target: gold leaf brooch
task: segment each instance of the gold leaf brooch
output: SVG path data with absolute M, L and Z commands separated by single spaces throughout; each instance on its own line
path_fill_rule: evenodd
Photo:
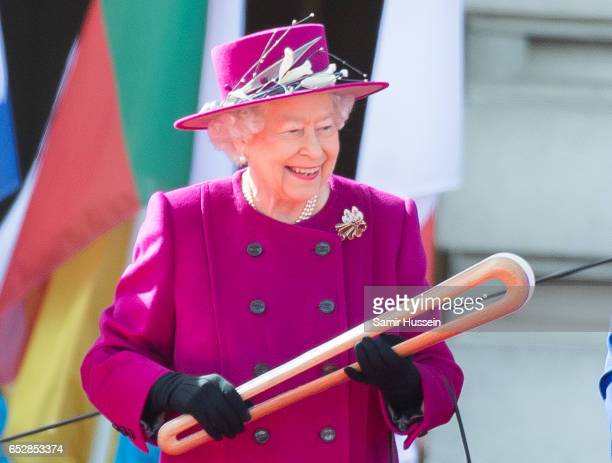
M 367 225 L 364 219 L 363 213 L 354 205 L 350 210 L 345 208 L 342 218 L 342 222 L 335 225 L 338 234 L 343 240 L 348 239 L 350 240 L 361 237 L 367 228 Z

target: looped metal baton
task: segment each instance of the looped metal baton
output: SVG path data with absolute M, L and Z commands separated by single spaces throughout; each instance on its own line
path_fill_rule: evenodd
M 423 308 L 423 301 L 429 298 L 451 299 L 480 284 L 497 279 L 505 285 L 506 291 L 501 299 L 488 305 L 485 309 L 464 316 L 423 333 L 394 346 L 394 351 L 403 356 L 410 355 L 464 332 L 503 317 L 523 307 L 531 297 L 535 284 L 535 277 L 529 264 L 519 256 L 509 253 L 498 253 L 485 259 L 415 297 L 417 308 L 409 313 L 401 310 L 386 312 L 377 319 L 404 321 L 415 317 Z M 391 328 L 392 323 L 376 323 L 366 322 L 249 381 L 236 388 L 244 401 L 352 347 L 366 335 L 377 335 Z M 251 408 L 251 422 L 303 399 L 326 390 L 348 380 L 342 368 L 323 377 L 282 393 Z M 191 415 L 182 415 L 162 425 L 158 435 L 158 445 L 163 452 L 173 455 L 181 454 L 209 441 L 211 437 L 201 429 L 178 440 L 178 435 L 199 424 Z M 352 363 L 351 367 L 359 369 L 358 363 Z

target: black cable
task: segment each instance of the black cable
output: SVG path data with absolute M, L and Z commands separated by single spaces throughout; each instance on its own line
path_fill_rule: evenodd
M 598 266 L 609 263 L 612 263 L 612 257 L 608 257 L 592 263 L 586 264 L 566 270 L 559 271 L 548 274 L 536 279 L 535 281 L 535 285 L 558 279 Z M 506 293 L 505 289 L 491 294 L 485 294 L 485 298 L 491 298 L 500 296 Z
M 609 257 L 602 260 L 576 267 L 568 270 L 555 272 L 536 279 L 536 284 L 542 283 L 550 280 L 562 278 L 594 267 L 608 263 L 612 263 L 612 257 Z
M 86 414 L 80 415 L 56 422 L 48 425 L 33 429 L 32 430 L 16 434 L 15 435 L 0 439 L 0 444 L 8 442 L 28 436 L 51 429 L 66 425 L 83 420 L 95 417 L 101 414 L 99 412 L 91 412 Z
M 457 420 L 460 432 L 462 442 L 466 458 L 467 463 L 471 463 L 471 458 L 467 441 L 467 439 L 460 412 L 459 410 L 457 398 L 454 391 L 450 385 L 447 377 L 443 375 L 443 378 L 448 392 L 453 402 L 455 413 Z
M 86 414 L 80 415 L 28 431 L 4 438 L 0 439 L 0 444 L 4 443 L 34 434 L 80 421 L 98 416 L 100 412 L 91 412 Z M 555 272 L 536 279 L 535 283 L 538 284 L 560 278 L 601 265 L 612 262 L 612 256 L 589 264 L 576 267 L 563 271 Z M 459 426 L 467 462 L 471 463 L 470 455 L 466 435 L 459 411 L 458 402 L 456 397 L 446 378 L 444 378 L 452 400 L 453 400 L 455 412 Z M 503 294 L 503 291 L 486 297 L 494 297 Z

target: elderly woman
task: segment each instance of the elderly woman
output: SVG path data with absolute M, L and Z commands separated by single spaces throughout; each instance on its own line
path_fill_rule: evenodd
M 448 421 L 454 412 L 451 394 L 460 395 L 463 376 L 444 342 L 409 357 L 400 357 L 391 348 L 399 336 L 364 337 L 351 352 L 344 352 L 251 399 L 254 404 L 358 360 L 361 370 L 344 369 L 351 380 L 251 423 L 249 409 L 235 387 L 364 322 L 364 287 L 368 285 L 426 285 L 424 257 L 415 203 L 332 174 L 339 154 L 339 132 L 349 115 L 354 101 L 387 87 L 387 83 L 348 79 L 348 72 L 330 63 L 322 24 L 299 24 L 260 32 L 214 48 L 212 55 L 223 99 L 174 124 L 180 129 L 208 129 L 213 142 L 244 166 L 227 179 L 206 182 L 151 196 L 132 259 L 117 285 L 114 303 L 103 312 L 100 324 L 101 335 L 84 359 L 81 371 L 84 388 L 93 404 L 143 451 L 163 421 L 182 413 L 191 414 L 215 440 L 174 458 L 164 454 L 161 461 L 200 462 L 386 462 L 395 458 L 393 432 L 406 435 L 405 447 L 432 428 Z

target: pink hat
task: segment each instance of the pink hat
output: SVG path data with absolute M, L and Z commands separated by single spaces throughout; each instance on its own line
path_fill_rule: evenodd
M 252 105 L 305 94 L 328 92 L 348 93 L 360 99 L 386 88 L 389 83 L 368 81 L 363 73 L 360 79 L 348 79 L 348 69 L 336 70 L 336 63 L 330 65 L 324 26 L 320 24 L 294 24 L 293 25 L 261 31 L 215 47 L 211 51 L 212 58 L 222 100 L 207 102 L 199 112 L 179 119 L 174 124 L 174 128 L 187 130 L 206 129 L 211 119 L 220 113 L 246 107 Z M 350 65 L 341 60 L 342 64 Z

